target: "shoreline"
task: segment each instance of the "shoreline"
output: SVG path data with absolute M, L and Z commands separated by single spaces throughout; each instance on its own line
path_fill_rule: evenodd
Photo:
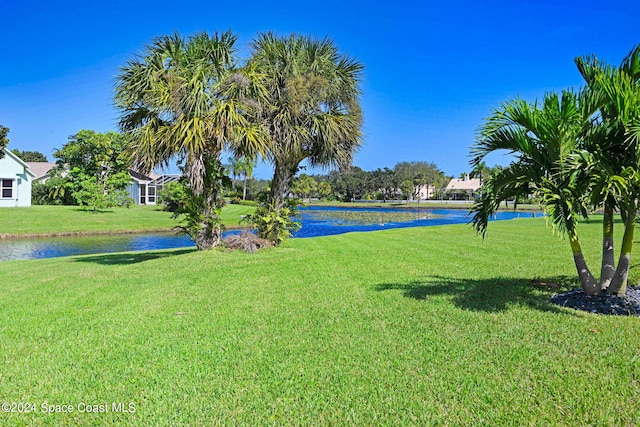
M 94 231 L 70 231 L 62 232 L 40 233 L 28 233 L 20 234 L 4 233 L 0 234 L 0 240 L 13 240 L 39 238 L 66 237 L 83 237 L 94 236 L 125 235 L 136 234 L 159 233 L 169 233 L 179 231 L 174 227 L 172 228 L 157 228 L 141 230 L 134 230 Z M 247 229 L 251 227 L 237 226 L 225 226 L 224 229 L 226 230 Z

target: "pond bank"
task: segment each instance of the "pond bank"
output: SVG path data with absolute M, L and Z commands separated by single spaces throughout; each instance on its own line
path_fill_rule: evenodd
M 111 231 L 107 230 L 83 231 L 56 232 L 48 233 L 30 233 L 16 234 L 6 233 L 0 234 L 0 240 L 12 240 L 38 238 L 65 237 L 78 237 L 101 236 L 135 235 L 154 233 L 169 233 L 177 231 L 176 227 L 168 228 L 152 228 L 141 230 L 115 230 Z M 226 230 L 234 230 L 249 229 L 250 227 L 232 225 L 223 227 Z

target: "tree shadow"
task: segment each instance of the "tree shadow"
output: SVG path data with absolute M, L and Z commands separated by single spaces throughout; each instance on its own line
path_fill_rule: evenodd
M 423 281 L 414 281 L 406 283 L 384 283 L 375 286 L 377 291 L 399 290 L 403 292 L 404 296 L 418 300 L 427 300 L 431 297 L 438 296 L 451 296 L 453 304 L 460 308 L 473 311 L 498 312 L 503 312 L 514 306 L 526 306 L 542 311 L 556 312 L 565 314 L 568 312 L 550 301 L 553 295 L 575 287 L 571 277 L 563 276 L 532 280 L 528 278 L 493 278 L 480 280 L 472 279 L 459 279 L 440 276 L 432 276 Z M 560 287 L 555 287 L 556 283 Z
M 143 252 L 129 252 L 84 256 L 76 258 L 74 262 L 90 263 L 94 263 L 102 265 L 125 265 L 134 264 L 157 259 L 178 256 L 193 252 L 197 249 L 189 249 Z
M 74 208 L 73 211 L 80 212 L 84 212 L 93 214 L 116 213 L 112 210 L 100 209 L 92 210 L 94 209 Z

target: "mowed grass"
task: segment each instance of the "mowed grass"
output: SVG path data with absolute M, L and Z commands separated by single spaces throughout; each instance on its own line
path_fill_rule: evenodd
M 27 208 L 10 208 L 0 209 L 0 234 L 40 234 L 63 233 L 96 233 L 137 232 L 163 230 L 168 230 L 179 224 L 178 220 L 171 218 L 172 213 L 164 211 L 158 206 L 136 206 L 129 208 L 117 208 L 109 209 L 95 213 L 84 210 L 76 206 L 32 206 Z M 222 210 L 221 219 L 225 225 L 232 227 L 240 225 L 241 215 L 247 215 L 254 211 L 253 207 L 237 205 L 227 205 Z
M 551 305 L 553 290 L 532 285 L 531 278 L 574 286 L 575 272 L 568 243 L 552 236 L 541 218 L 493 222 L 485 242 L 466 225 L 416 228 L 291 240 L 281 247 L 250 254 L 239 252 L 181 250 L 117 254 L 0 263 L 4 290 L 0 295 L 0 395 L 3 401 L 55 405 L 108 405 L 107 413 L 0 413 L 0 425 L 222 425 L 397 426 L 414 425 L 488 426 L 503 425 L 640 425 L 640 318 L 593 315 Z M 589 262 L 598 261 L 600 224 L 582 225 L 583 238 Z M 135 413 L 112 412 L 113 402 L 134 403 Z M 633 283 L 640 277 L 635 262 L 631 273 Z

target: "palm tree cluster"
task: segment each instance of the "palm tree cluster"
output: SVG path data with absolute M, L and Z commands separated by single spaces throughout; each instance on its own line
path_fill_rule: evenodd
M 492 113 L 480 129 L 477 139 L 471 150 L 473 167 L 478 167 L 489 153 L 499 150 L 506 150 L 515 155 L 516 161 L 486 178 L 481 198 L 474 204 L 472 224 L 484 237 L 489 219 L 503 201 L 532 194 L 538 197 L 555 230 L 568 238 L 583 291 L 588 295 L 607 294 L 625 295 L 629 269 L 635 222 L 639 207 L 640 186 L 640 47 L 636 45 L 617 68 L 603 63 L 592 55 L 574 59 L 586 83 L 583 89 L 546 94 L 540 104 L 517 99 L 506 102 Z M 584 258 L 578 232 L 578 220 L 597 210 L 603 210 L 603 236 L 600 278 L 596 280 Z M 615 212 L 621 216 L 625 228 L 618 262 L 615 266 L 613 234 Z
M 156 38 L 146 48 L 144 53 L 131 60 L 121 69 L 116 81 L 115 103 L 120 112 L 120 127 L 130 141 L 129 150 L 134 166 L 141 172 L 148 172 L 177 158 L 186 173 L 190 195 L 182 212 L 188 216 L 185 228 L 201 250 L 214 247 L 221 243 L 221 227 L 217 212 L 222 204 L 220 189 L 228 178 L 221 160 L 222 152 L 229 152 L 244 165 L 240 174 L 250 177 L 252 161 L 261 155 L 276 167 L 270 193 L 263 210 L 275 211 L 277 219 L 284 206 L 291 181 L 301 162 L 306 159 L 313 165 L 347 166 L 360 143 L 361 114 L 358 101 L 361 64 L 339 52 L 334 43 L 328 39 L 318 40 L 302 36 L 278 37 L 270 33 L 259 34 L 253 43 L 253 53 L 242 67 L 236 53 L 236 35 L 228 31 L 211 35 L 200 33 L 186 39 L 177 34 Z

